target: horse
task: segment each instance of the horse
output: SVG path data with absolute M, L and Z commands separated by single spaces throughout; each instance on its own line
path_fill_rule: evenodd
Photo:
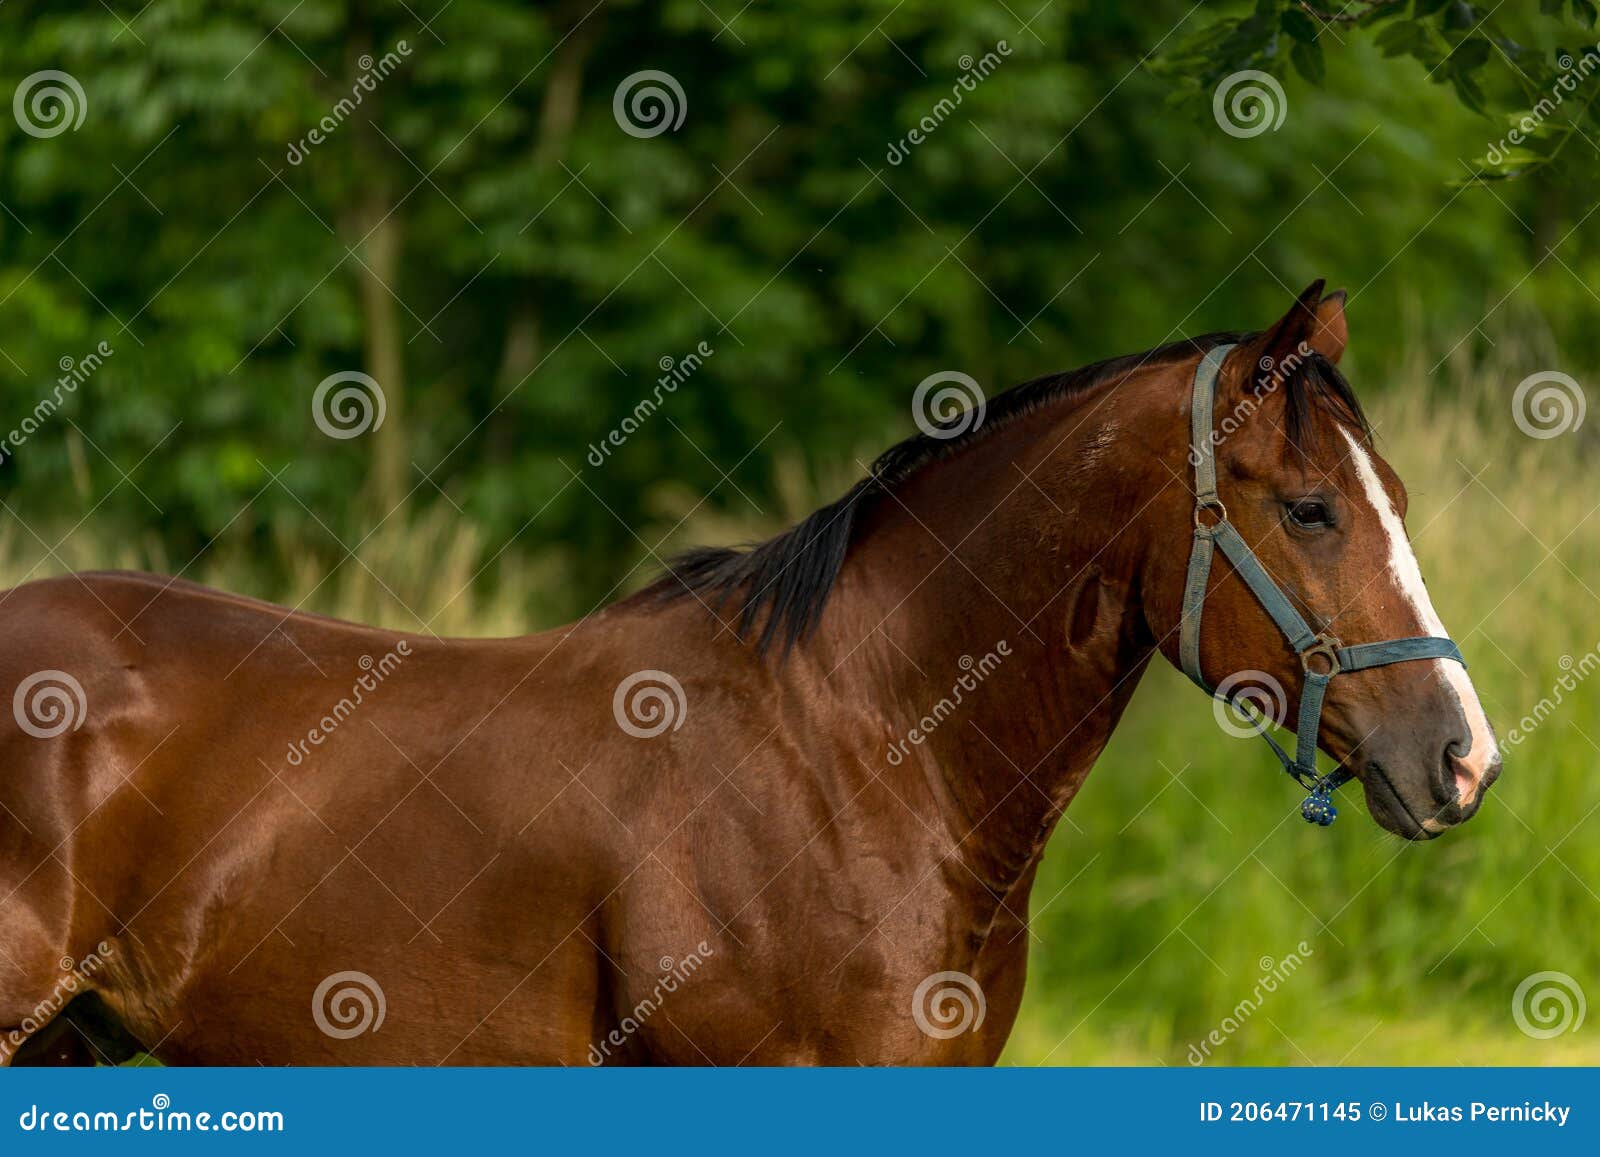
M 994 1064 L 1024 993 L 1029 893 L 1044 849 L 1156 654 L 1218 690 L 1241 671 L 1283 688 L 1274 723 L 1318 693 L 1297 765 L 1319 748 L 1355 781 L 1375 823 L 1407 840 L 1430 840 L 1474 815 L 1501 766 L 1491 725 L 1430 601 L 1403 525 L 1407 502 L 1337 364 L 1348 340 L 1343 295 L 1315 282 L 1266 330 L 1205 335 L 1023 384 L 940 421 L 884 453 L 848 493 L 764 544 L 690 551 L 643 589 L 568 626 L 521 638 L 441 639 L 325 619 L 152 574 L 94 572 L 27 582 L 0 597 L 0 689 L 13 689 L 13 718 L 0 733 L 0 1046 L 5 1064 L 115 1063 L 144 1052 L 170 1065 Z M 1339 640 L 1420 640 L 1425 652 L 1338 670 Z M 1192 560 L 1224 521 L 1247 547 Z M 1284 608 L 1316 635 L 1302 647 L 1283 630 Z

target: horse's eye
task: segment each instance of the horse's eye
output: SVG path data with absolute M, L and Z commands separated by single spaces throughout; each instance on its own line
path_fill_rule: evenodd
M 1332 524 L 1332 517 L 1327 505 L 1321 498 L 1304 498 L 1286 503 L 1289 515 L 1294 522 L 1305 528 L 1322 528 Z

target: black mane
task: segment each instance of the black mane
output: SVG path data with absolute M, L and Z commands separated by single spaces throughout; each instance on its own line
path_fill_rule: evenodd
M 816 628 L 865 511 L 886 496 L 891 489 L 927 465 L 958 453 L 1002 426 L 1053 400 L 1080 395 L 1121 378 L 1142 366 L 1196 358 L 1217 345 L 1246 342 L 1257 334 L 1219 332 L 1181 340 L 1138 354 L 1126 355 L 1022 383 L 988 400 L 983 423 L 947 440 L 920 433 L 887 449 L 873 463 L 868 474 L 839 499 L 765 542 L 743 548 L 695 547 L 669 561 L 666 572 L 642 592 L 640 597 L 667 600 L 694 594 L 720 609 L 731 599 L 741 597 L 736 626 L 740 638 L 748 638 L 765 614 L 757 644 L 763 654 L 781 637 L 785 651 Z M 1310 410 L 1317 404 L 1366 433 L 1366 420 L 1349 384 L 1329 360 L 1315 354 L 1298 362 L 1285 379 L 1287 438 L 1298 450 L 1310 432 Z M 940 428 L 960 426 L 966 415 L 956 415 Z

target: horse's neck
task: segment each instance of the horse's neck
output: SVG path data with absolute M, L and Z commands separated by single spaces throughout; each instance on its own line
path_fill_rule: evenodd
M 1003 891 L 1025 875 L 1111 733 L 1153 648 L 1139 602 L 1146 531 L 1133 515 L 1150 480 L 1132 476 L 1123 444 L 1110 414 L 1069 420 L 1043 413 L 1022 419 L 923 471 L 881 501 L 843 571 L 830 649 L 840 656 L 829 681 L 869 701 L 888 731 L 867 764 L 928 784 L 957 843 L 957 852 L 987 887 Z M 1158 462 L 1144 467 L 1166 478 Z

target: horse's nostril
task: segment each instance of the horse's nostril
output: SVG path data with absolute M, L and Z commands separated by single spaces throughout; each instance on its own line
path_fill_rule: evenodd
M 1436 793 L 1442 804 L 1469 799 L 1476 790 L 1477 779 L 1465 761 L 1471 750 L 1471 742 L 1454 739 L 1445 744 L 1438 774 L 1435 780 Z

